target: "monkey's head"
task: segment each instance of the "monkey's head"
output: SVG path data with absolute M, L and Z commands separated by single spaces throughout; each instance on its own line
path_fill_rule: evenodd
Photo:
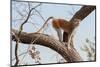
M 77 27 L 81 21 L 80 19 L 74 19 L 73 23 L 75 27 Z

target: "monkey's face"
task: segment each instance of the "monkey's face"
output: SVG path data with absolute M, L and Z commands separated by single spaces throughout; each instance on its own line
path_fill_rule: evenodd
M 78 26 L 81 21 L 80 19 L 74 19 L 74 23 L 73 23 L 75 27 Z

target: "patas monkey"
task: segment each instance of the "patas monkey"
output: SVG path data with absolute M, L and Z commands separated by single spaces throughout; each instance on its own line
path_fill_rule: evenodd
M 52 22 L 52 24 L 55 29 L 56 30 L 60 41 L 64 41 L 61 39 L 63 39 L 62 32 L 61 34 L 61 29 L 68 33 L 69 36 L 68 37 L 69 40 L 69 37 L 73 31 L 79 24 L 80 20 L 79 19 L 75 19 L 74 22 L 70 22 L 66 20 L 62 19 L 53 19 Z
M 52 17 L 49 17 L 46 22 L 45 22 L 43 26 L 38 32 L 45 26 L 50 19 L 52 19 L 52 25 L 55 30 L 56 30 L 60 41 L 63 41 L 63 36 L 61 30 L 64 30 L 67 34 L 68 32 L 68 40 L 69 40 L 74 29 L 78 26 L 79 26 L 79 24 L 80 20 L 78 19 L 74 19 L 74 21 L 72 22 L 70 22 L 64 19 L 56 19 Z

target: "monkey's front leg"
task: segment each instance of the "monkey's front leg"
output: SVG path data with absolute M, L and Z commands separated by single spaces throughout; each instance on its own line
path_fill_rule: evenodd
M 58 28 L 54 29 L 58 32 L 57 33 L 59 40 L 60 41 L 62 42 L 63 41 L 63 37 L 62 32 L 60 28 Z

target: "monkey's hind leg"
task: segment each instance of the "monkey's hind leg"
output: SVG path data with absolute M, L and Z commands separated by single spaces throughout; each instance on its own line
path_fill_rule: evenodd
M 73 44 L 73 40 L 74 32 L 72 32 L 72 33 L 68 35 L 68 42 L 67 44 L 68 46 L 67 45 L 68 49 L 72 47 L 74 47 Z

